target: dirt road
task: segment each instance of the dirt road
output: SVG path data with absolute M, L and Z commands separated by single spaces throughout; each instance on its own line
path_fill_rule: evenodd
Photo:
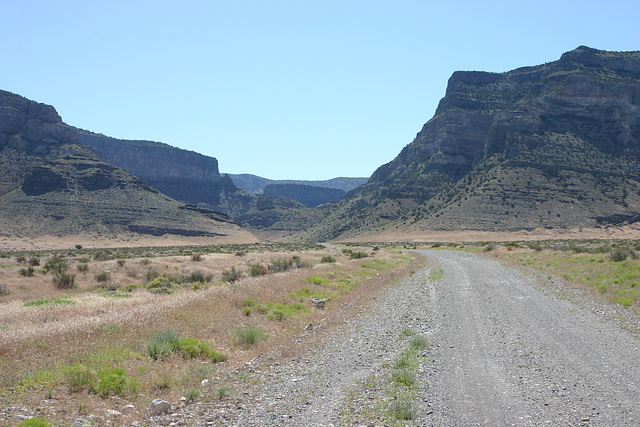
M 398 328 L 407 327 L 428 337 L 431 343 L 419 373 L 420 388 L 415 403 L 418 410 L 410 425 L 457 426 L 522 426 L 539 425 L 562 426 L 640 426 L 640 340 L 610 319 L 617 309 L 602 306 L 578 295 L 567 298 L 540 284 L 533 278 L 490 259 L 461 251 L 423 251 L 431 261 L 431 271 L 442 269 L 436 280 L 427 268 L 406 278 L 380 298 L 371 313 L 364 314 L 320 349 L 285 366 L 269 366 L 269 356 L 249 367 L 247 375 L 257 386 L 223 415 L 201 407 L 194 424 L 327 426 L 332 425 L 383 425 L 362 409 L 377 398 L 376 393 L 360 393 L 363 381 L 377 376 L 384 382 L 383 372 L 400 349 Z

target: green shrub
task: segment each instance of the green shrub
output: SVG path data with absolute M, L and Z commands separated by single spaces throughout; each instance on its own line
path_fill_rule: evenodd
M 420 335 L 413 337 L 409 344 L 409 350 L 417 353 L 426 350 L 429 346 L 429 342 L 427 338 L 421 335 Z
M 351 252 L 350 255 L 350 259 L 360 259 L 368 257 L 368 256 L 366 253 L 362 252 Z
M 417 411 L 413 402 L 410 398 L 401 396 L 391 402 L 389 410 L 393 418 L 400 420 L 413 420 L 417 415 Z
M 171 330 L 166 330 L 155 334 L 148 340 L 146 345 L 147 353 L 153 360 L 161 360 L 178 350 L 180 339 L 179 334 Z
M 622 297 L 618 299 L 618 303 L 623 306 L 626 307 L 628 307 L 632 305 L 634 301 L 633 298 L 629 297 Z
M 88 264 L 87 264 L 82 263 L 78 264 L 76 268 L 77 268 L 78 272 L 84 273 L 88 272 Z
M 321 286 L 321 285 L 325 285 L 329 282 L 328 279 L 319 277 L 317 276 L 313 276 L 302 279 L 302 282 L 306 282 Z
M 121 288 L 121 291 L 126 292 L 133 292 L 133 290 L 137 289 L 142 288 L 142 285 L 138 284 L 135 284 L 131 283 Z
M 0 284 L 0 296 L 10 295 L 9 294 L 10 292 L 6 284 Z
M 127 387 L 129 380 L 128 376 L 123 368 L 109 368 L 98 371 L 97 376 L 97 381 L 94 382 L 92 386 L 92 391 L 104 398 L 108 397 L 112 395 L 117 396 L 122 396 Z
M 82 257 L 77 259 L 77 261 L 80 263 L 86 263 L 90 262 L 90 258 L 86 257 Z
M 19 270 L 19 274 L 26 277 L 32 277 L 34 274 L 34 268 L 31 266 L 26 267 L 28 268 L 22 268 Z
M 65 380 L 69 386 L 70 392 L 79 392 L 82 388 L 90 386 L 95 380 L 95 373 L 85 366 L 79 363 L 78 363 L 64 370 L 64 376 Z
M 50 427 L 54 425 L 50 422 L 44 417 L 38 417 L 36 418 L 31 418 L 20 422 L 20 423 L 16 424 L 17 427 Z
M 62 273 L 58 273 L 52 280 L 55 287 L 59 289 L 72 289 L 76 287 L 75 279 L 75 275 L 71 274 Z
M 396 369 L 391 372 L 391 379 L 394 384 L 398 386 L 403 386 L 411 388 L 415 386 L 416 382 L 416 375 L 414 371 L 409 369 Z
M 236 343 L 244 346 L 249 347 L 260 342 L 269 336 L 261 329 L 257 327 L 251 326 L 247 326 L 243 327 L 236 328 L 233 335 Z
M 56 255 L 47 261 L 43 267 L 44 272 L 54 271 L 61 275 L 64 272 L 68 269 L 68 265 L 61 256 Z
M 267 270 L 263 265 L 259 264 L 254 264 L 250 266 L 249 275 L 252 277 L 256 277 L 264 275 L 267 273 Z
M 336 261 L 337 260 L 333 257 L 331 256 L 323 256 L 320 262 L 323 263 L 335 263 Z
M 235 266 L 232 266 L 230 270 L 226 270 L 222 272 L 222 281 L 232 283 L 240 279 L 241 278 L 243 273 L 240 271 L 235 269 Z
M 30 257 L 28 262 L 29 262 L 30 265 L 35 267 L 40 265 L 40 260 L 39 258 L 34 256 L 35 257 Z
M 100 272 L 102 273 L 95 274 L 94 277 L 97 282 L 101 282 L 100 283 L 109 281 L 111 278 L 110 273 L 108 272 Z
M 201 270 L 197 270 L 195 271 L 190 273 L 188 277 L 184 280 L 191 283 L 197 282 L 204 283 L 210 282 L 212 280 L 212 276 L 209 274 L 205 274 L 200 271 Z
M 191 257 L 192 261 L 198 262 L 203 260 L 201 254 L 193 254 Z
M 201 396 L 202 392 L 200 388 L 193 388 L 187 390 L 183 392 L 184 397 L 186 398 L 187 402 L 192 402 L 199 398 Z

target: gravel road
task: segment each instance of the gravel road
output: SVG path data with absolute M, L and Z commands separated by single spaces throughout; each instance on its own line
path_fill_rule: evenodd
M 362 382 L 382 374 L 401 349 L 400 328 L 407 327 L 428 337 L 431 344 L 426 352 L 418 375 L 421 385 L 416 400 L 417 416 L 411 423 L 418 425 L 449 426 L 489 425 L 494 426 L 564 425 L 623 426 L 640 425 L 640 362 L 639 340 L 616 320 L 616 308 L 599 304 L 574 292 L 568 297 L 550 285 L 541 285 L 532 277 L 487 258 L 458 251 L 422 251 L 431 261 L 431 270 L 442 269 L 441 279 L 431 280 L 428 267 L 406 278 L 379 297 L 372 310 L 363 314 L 314 353 L 285 365 L 272 366 L 268 355 L 238 371 L 256 385 L 230 408 L 214 410 L 203 406 L 188 405 L 172 419 L 180 425 L 187 411 L 192 411 L 189 422 L 198 425 L 224 424 L 246 426 L 283 425 L 302 426 L 355 425 L 383 425 L 370 416 L 363 422 L 349 415 L 348 408 L 364 408 L 380 397 L 363 393 Z

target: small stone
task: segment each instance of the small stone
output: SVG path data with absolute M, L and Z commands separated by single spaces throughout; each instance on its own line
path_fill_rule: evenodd
M 205 379 L 201 381 L 201 386 L 206 386 L 209 382 L 209 380 L 207 379 Z
M 109 417 L 117 417 L 122 415 L 122 413 L 116 410 L 110 409 L 109 408 L 106 412 L 106 416 Z
M 313 330 L 313 325 L 311 322 L 303 329 L 308 331 L 310 330 Z
M 56 411 L 56 415 L 61 416 L 66 416 L 68 414 L 68 410 L 66 409 L 61 409 Z
M 136 409 L 134 405 L 125 405 L 121 410 L 122 413 L 125 414 L 131 413 L 136 411 Z
M 148 411 L 151 416 L 156 416 L 166 414 L 170 412 L 171 408 L 171 404 L 165 400 L 159 399 L 155 399 L 149 404 Z

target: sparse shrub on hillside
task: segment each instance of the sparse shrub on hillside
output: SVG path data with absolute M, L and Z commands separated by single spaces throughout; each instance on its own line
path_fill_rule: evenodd
M 320 262 L 323 263 L 335 263 L 336 261 L 337 260 L 333 257 L 331 256 L 323 256 Z
M 154 360 L 162 360 L 177 350 L 180 339 L 179 334 L 171 330 L 166 330 L 155 334 L 148 340 L 146 346 L 147 354 Z
M 63 273 L 68 269 L 68 265 L 61 256 L 54 256 L 46 262 L 43 268 L 43 272 L 53 271 L 59 274 Z
M 226 270 L 222 272 L 222 275 L 221 280 L 227 282 L 232 283 L 240 279 L 243 275 L 242 271 L 238 270 L 235 269 L 235 266 L 232 266 L 230 270 Z
M 611 252 L 609 256 L 611 261 L 616 262 L 620 262 L 625 261 L 630 255 L 633 258 L 637 257 L 637 254 L 635 257 L 635 252 L 627 248 L 617 247 L 619 248 L 616 248 Z
M 282 259 L 272 260 L 268 270 L 275 272 L 282 272 L 287 271 L 291 269 L 311 267 L 298 256 L 294 256 L 289 259 Z
M 19 270 L 19 274 L 23 276 L 30 277 L 32 277 L 34 274 L 34 268 L 31 266 L 26 267 L 28 268 L 22 268 Z
M 360 259 L 368 257 L 368 256 L 366 253 L 358 251 L 359 252 L 352 252 L 350 255 L 350 259 Z
M 69 392 L 80 392 L 84 387 L 88 388 L 95 380 L 96 374 L 92 370 L 85 366 L 79 363 L 78 363 L 64 370 L 64 377 L 69 387 Z
M 25 255 L 19 255 L 17 256 L 16 257 L 16 262 L 21 263 L 25 263 L 27 260 Z
M 205 283 L 209 282 L 212 280 L 212 276 L 209 274 L 205 274 L 200 271 L 201 270 L 197 270 L 195 271 L 190 273 L 185 280 L 187 282 L 192 283 L 196 282 Z
M 256 263 L 251 266 L 249 271 L 249 275 L 252 277 L 256 277 L 264 275 L 267 273 L 267 269 L 262 265 Z
M 100 272 L 102 273 L 95 274 L 94 277 L 96 281 L 100 283 L 109 281 L 111 279 L 110 272 Z
M 10 295 L 9 294 L 10 292 L 6 284 L 0 284 L 0 296 Z
M 61 289 L 72 289 L 76 287 L 75 277 L 76 276 L 72 274 L 60 273 L 53 278 L 53 283 L 56 288 Z
M 152 263 L 151 259 L 147 258 L 144 258 L 139 261 L 139 263 L 142 265 L 150 265 Z
M 78 264 L 76 268 L 77 268 L 78 272 L 85 273 L 87 273 L 89 269 L 88 266 L 88 264 L 80 263 L 82 264 Z
M 251 326 L 242 327 L 236 328 L 233 335 L 236 343 L 243 346 L 248 347 L 254 345 L 267 338 L 268 336 L 263 330 L 257 327 Z
M 126 391 L 128 394 L 135 395 L 139 389 L 139 380 L 136 378 L 130 378 L 123 368 L 116 367 L 99 370 L 97 374 L 97 380 L 91 386 L 92 391 L 104 398 L 111 396 L 123 396 Z
M 40 258 L 33 256 L 31 257 L 30 257 L 28 262 L 29 262 L 30 265 L 35 267 L 40 265 Z
M 203 260 L 201 254 L 193 254 L 191 257 L 192 261 L 198 262 Z

